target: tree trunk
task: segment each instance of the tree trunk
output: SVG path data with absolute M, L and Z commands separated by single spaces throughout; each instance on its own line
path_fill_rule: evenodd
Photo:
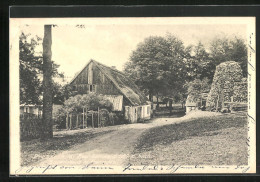
M 149 91 L 149 101 L 153 102 L 153 95 L 151 91 Z
M 66 129 L 68 129 L 68 114 L 67 112 L 66 119 Z
M 154 107 L 153 109 L 153 96 L 152 91 L 149 91 L 149 100 L 151 103 L 151 109 L 153 112 Z
M 172 107 L 173 109 L 172 105 L 173 101 L 171 99 L 169 102 L 169 106 L 170 114 L 172 114 Z
M 156 99 L 157 97 L 157 102 L 156 109 L 159 109 L 159 97 L 157 93 Z
M 78 128 L 78 121 L 79 121 L 78 117 L 78 113 L 77 112 L 76 124 L 76 128 Z
M 52 103 L 53 105 L 52 96 L 52 63 L 51 59 L 52 55 L 51 49 L 52 41 L 51 29 L 52 25 L 44 25 L 44 29 L 43 48 L 43 127 L 43 138 L 52 138 L 53 136 L 53 131 L 52 126 L 53 128 L 52 113 Z

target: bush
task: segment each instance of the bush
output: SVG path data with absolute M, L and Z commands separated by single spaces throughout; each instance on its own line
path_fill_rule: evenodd
M 83 112 L 83 107 L 86 112 L 86 109 L 90 110 L 97 111 L 99 106 L 100 111 L 102 109 L 106 109 L 109 113 L 112 109 L 112 104 L 105 96 L 96 94 L 94 93 L 89 93 L 91 94 L 78 95 L 71 97 L 67 100 L 65 101 L 63 106 L 57 111 L 59 112 L 54 113 L 53 116 L 54 123 L 58 125 L 60 129 L 61 128 L 65 128 L 66 122 L 66 117 L 67 113 L 72 113 L 75 115 Z
M 39 117 L 35 115 L 26 115 L 28 116 L 23 117 L 25 116 L 20 117 L 20 139 L 21 141 L 25 140 L 32 139 L 40 138 L 42 134 L 43 128 L 42 118 Z
M 234 95 L 234 89 L 235 83 L 243 81 L 242 80 L 242 70 L 239 64 L 239 63 L 233 61 L 230 61 L 222 63 L 216 67 L 216 69 L 210 91 L 207 100 L 207 107 L 216 107 L 217 103 L 217 99 L 219 101 L 218 106 L 220 107 L 225 97 L 225 100 L 229 99 L 230 97 Z

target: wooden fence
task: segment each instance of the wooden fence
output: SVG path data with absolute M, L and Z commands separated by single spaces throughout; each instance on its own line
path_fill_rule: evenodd
M 71 129 L 82 128 L 86 128 L 90 127 L 95 128 L 103 127 L 109 125 L 114 125 L 114 121 L 112 117 L 111 119 L 111 114 L 106 110 L 105 109 L 101 109 L 100 111 L 99 107 L 97 111 L 84 109 L 82 113 L 75 113 L 77 112 L 67 113 L 66 116 L 66 129 Z

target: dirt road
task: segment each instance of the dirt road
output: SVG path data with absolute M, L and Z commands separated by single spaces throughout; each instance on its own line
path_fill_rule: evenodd
M 192 117 L 198 117 L 201 115 L 197 113 L 194 115 L 187 115 L 183 117 L 179 118 L 157 118 L 152 120 L 148 123 L 140 123 L 125 125 L 119 125 L 110 127 L 108 128 L 114 131 L 97 137 L 87 141 L 84 143 L 76 146 L 55 156 L 40 162 L 41 165 L 85 165 L 91 163 L 98 165 L 124 165 L 128 163 L 129 156 L 132 152 L 135 144 L 142 133 L 151 128 L 175 123 L 184 122 Z M 206 111 L 202 114 L 205 115 Z

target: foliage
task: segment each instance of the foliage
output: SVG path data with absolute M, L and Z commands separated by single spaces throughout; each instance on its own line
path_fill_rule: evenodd
M 247 79 L 245 78 L 243 78 L 241 82 L 237 82 L 234 84 L 233 99 L 234 102 L 242 102 L 247 103 L 248 96 L 247 83 Z
M 19 79 L 20 85 L 20 104 L 41 104 L 42 102 L 42 81 L 43 65 L 42 52 L 37 52 L 35 51 L 37 47 L 41 44 L 42 40 L 42 38 L 38 37 L 38 36 L 30 38 L 30 34 L 24 35 L 26 34 L 22 33 L 19 38 L 19 61 L 20 65 L 19 67 L 20 81 Z M 62 77 L 64 73 L 59 73 L 58 70 L 59 65 L 55 64 L 52 60 L 52 77 Z M 55 95 L 57 90 L 56 86 L 53 91 L 54 96 Z M 53 82 L 54 85 L 57 86 L 56 83 Z
M 127 75 L 135 81 L 135 82 L 145 93 L 150 95 L 150 99 L 154 95 L 162 94 L 163 95 L 171 95 L 174 91 L 182 89 L 182 85 L 185 74 L 183 61 L 184 53 L 184 47 L 183 42 L 176 37 L 168 33 L 165 37 L 155 36 L 151 36 L 147 38 L 142 42 L 138 44 L 137 49 L 133 51 L 130 57 L 130 61 L 126 65 L 124 70 Z
M 104 108 L 111 112 L 112 108 L 112 104 L 105 96 L 96 94 L 97 93 L 88 93 L 90 94 L 78 95 L 71 97 L 65 101 L 63 107 L 59 109 L 57 113 L 56 114 L 55 112 L 53 117 L 56 123 L 62 122 L 67 113 L 76 112 L 83 112 L 83 108 L 86 109 L 91 110 L 95 110 L 95 112 L 98 108 L 99 107 L 100 109 Z
M 67 100 L 64 103 L 65 108 L 68 112 L 77 111 L 77 109 L 87 108 L 89 110 L 97 110 L 98 106 L 100 108 L 107 108 L 110 112 L 112 108 L 112 104 L 105 96 L 96 94 L 97 93 L 88 93 L 90 94 L 78 95 L 71 97 Z
M 224 95 L 228 94 L 229 96 L 233 96 L 234 92 L 234 88 L 235 82 L 241 82 L 242 80 L 242 70 L 239 64 L 239 63 L 233 61 L 229 61 L 227 62 L 221 63 L 221 64 L 217 66 L 216 70 L 211 87 L 210 92 L 207 99 L 207 106 L 215 106 L 217 100 L 219 101 L 218 105 L 219 104 L 223 103 L 224 99 Z
M 29 114 L 27 115 L 20 116 L 20 139 L 21 141 L 31 139 L 40 138 L 42 134 L 41 131 L 43 130 L 42 119 L 42 118 L 36 116 L 31 114 L 30 116 Z
M 210 54 L 214 65 L 219 65 L 220 63 L 232 60 L 238 62 L 242 69 L 243 77 L 246 77 L 247 75 L 247 47 L 244 40 L 240 38 L 236 37 L 229 39 L 225 37 L 223 38 L 215 38 L 211 43 L 210 50 Z
M 75 95 L 72 90 L 72 86 L 69 84 L 65 84 L 67 85 L 62 86 L 58 83 L 53 82 L 53 103 L 56 104 L 63 104 L 65 101 L 66 100 L 70 97 Z
M 222 38 L 216 37 L 210 42 L 210 46 L 206 48 L 200 41 L 195 45 L 184 46 L 182 41 L 176 37 L 168 33 L 165 37 L 159 36 L 151 36 L 147 38 L 142 42 L 138 44 L 137 48 L 131 54 L 129 62 L 126 63 L 124 71 L 144 92 L 151 99 L 153 95 L 163 98 L 171 98 L 176 102 L 184 101 L 194 85 L 193 84 L 199 84 L 199 80 L 203 81 L 200 84 L 208 84 L 212 83 L 217 64 L 232 60 L 236 62 L 241 66 L 243 78 L 247 76 L 247 48 L 244 40 L 238 37 L 230 38 Z M 200 89 L 193 92 L 200 92 Z M 190 91 L 188 89 L 191 83 Z
M 200 79 L 207 78 L 210 80 L 212 80 L 214 74 L 215 68 L 215 66 L 210 58 L 210 54 L 206 51 L 206 49 L 202 43 L 200 41 L 198 44 L 194 46 L 190 46 L 186 48 L 186 61 L 185 63 L 187 67 L 187 81 L 191 81 L 195 79 Z
M 22 33 L 19 38 L 19 60 L 20 64 L 19 68 L 20 80 L 19 79 L 20 85 L 20 103 L 35 104 L 39 104 L 40 102 L 40 96 L 42 87 L 40 79 L 39 80 L 38 75 L 41 71 L 42 59 L 39 58 L 35 56 L 35 49 L 37 45 L 39 45 L 38 41 L 42 40 L 39 37 L 33 38 L 29 41 L 28 42 L 27 37 L 30 35 L 24 35 L 26 34 Z
M 207 78 L 205 78 L 201 80 L 200 79 L 196 79 L 192 81 L 185 85 L 186 88 L 187 86 L 187 95 L 189 95 L 189 97 L 193 102 L 197 102 L 198 98 L 199 100 L 201 96 L 201 93 L 205 93 L 209 92 L 210 88 L 209 79 Z

